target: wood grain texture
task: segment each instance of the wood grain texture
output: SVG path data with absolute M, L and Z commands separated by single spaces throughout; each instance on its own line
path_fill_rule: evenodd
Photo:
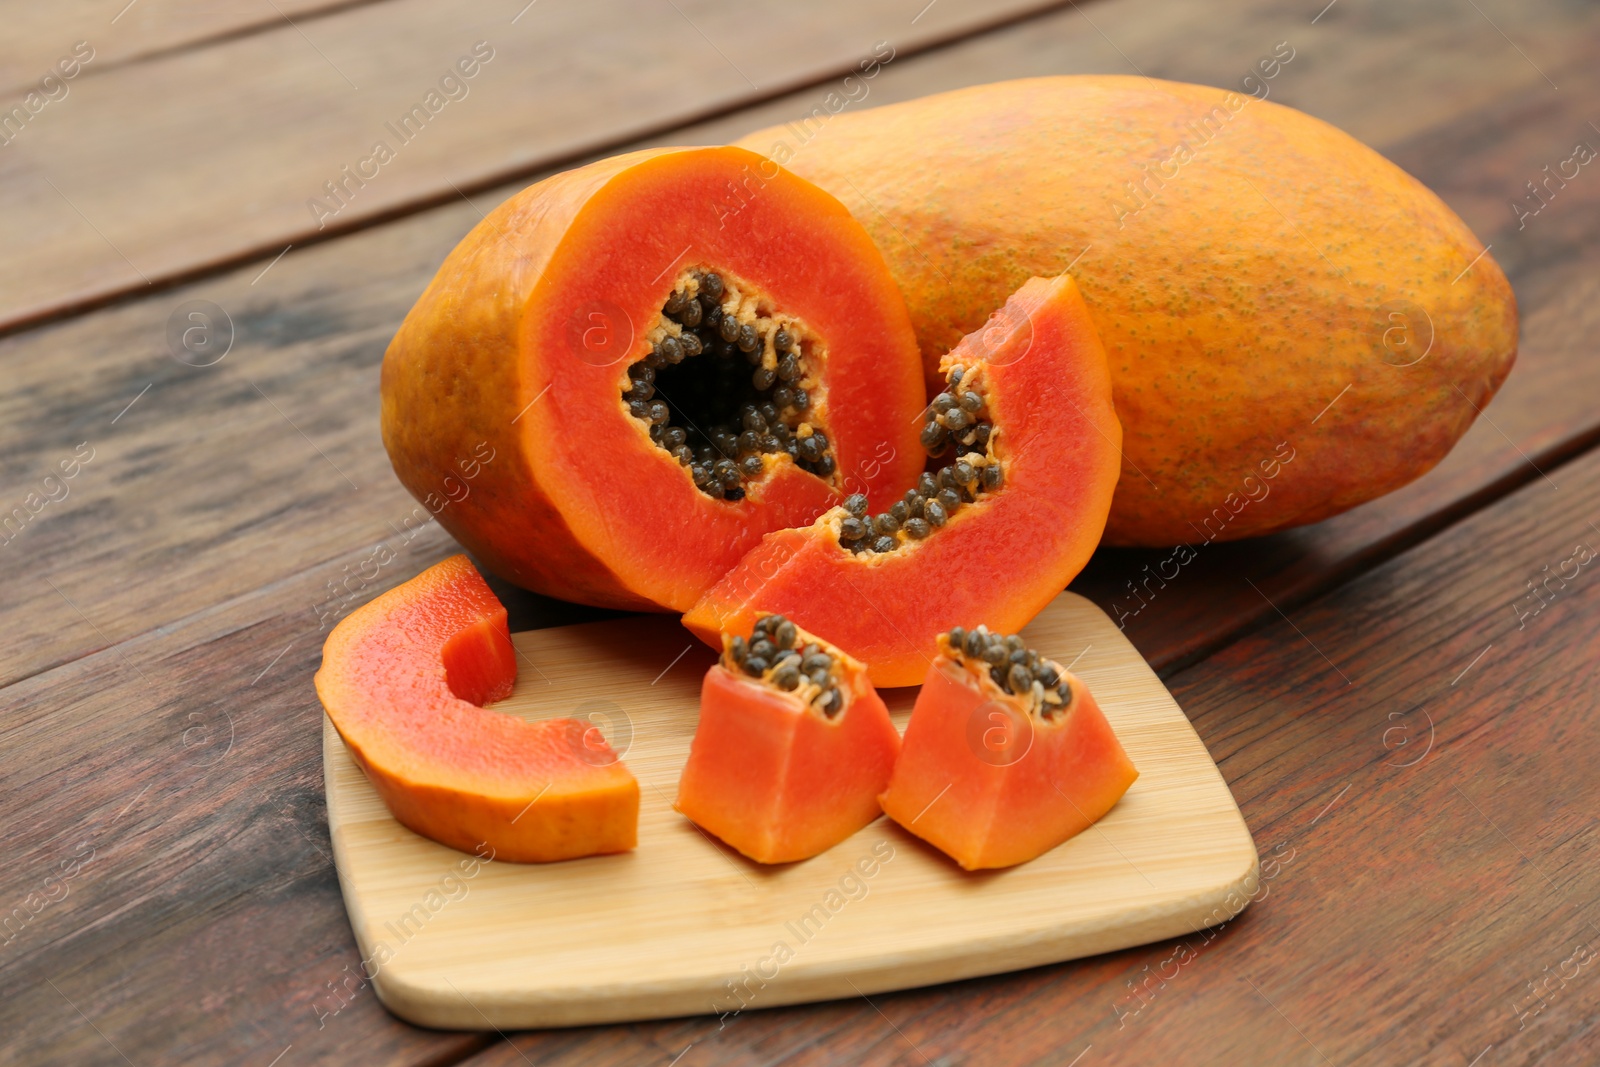
M 5 14 L 6 33 L 0 37 L 0 99 L 9 107 L 11 96 L 23 96 L 78 40 L 88 41 L 96 54 L 89 69 L 97 74 L 115 66 L 264 29 L 311 22 L 320 13 L 383 0 L 165 0 L 162 4 L 124 0 L 110 4 L 89 0 L 53 0 L 48 4 L 11 4 Z
M 636 618 L 515 634 L 521 662 L 515 693 L 494 708 L 533 720 L 577 715 L 599 726 L 641 784 L 638 850 L 550 865 L 489 863 L 418 836 L 395 821 L 328 721 L 322 732 L 330 834 L 353 929 L 380 999 L 400 1016 L 421 1025 L 471 1030 L 573 1025 L 694 1014 L 717 1014 L 923 985 L 1073 958 L 1187 933 L 1230 919 L 1256 889 L 1257 855 L 1250 834 L 1210 757 L 1160 681 L 1101 611 L 1076 594 L 1062 593 L 1023 633 L 1031 648 L 1076 666 L 1141 775 L 1115 807 L 1092 828 L 1036 859 L 1008 870 L 970 875 L 885 817 L 811 860 L 771 867 L 750 862 L 699 830 L 671 808 L 698 719 L 701 678 L 715 657 L 670 618 Z M 883 692 L 897 726 L 905 730 L 915 688 Z
M 771 0 L 734 4 L 713 0 L 534 5 L 527 0 L 440 4 L 427 0 L 391 0 L 332 13 L 300 27 L 291 24 L 79 79 L 69 96 L 40 110 L 0 156 L 0 329 L 250 256 L 262 255 L 483 185 L 852 69 L 881 42 L 896 55 L 1049 5 L 1041 0 L 944 0 L 920 18 L 889 0 L 836 0 L 800 7 Z
M 385 582 L 421 569 L 408 549 L 428 514 L 398 485 L 377 432 L 378 368 L 392 329 L 431 274 L 431 263 L 478 217 L 467 204 L 429 219 L 429 226 L 382 228 L 378 244 L 334 242 L 291 255 L 262 275 L 263 264 L 165 297 L 99 313 L 0 342 L 0 367 L 8 387 L 0 396 L 0 467 L 8 492 L 3 515 L 35 493 L 47 501 L 45 478 L 85 443 L 93 458 L 17 530 L 0 529 L 0 596 L 14 610 L 0 657 L 0 676 L 11 681 L 356 551 L 348 574 L 336 573 L 290 609 L 317 627 L 364 599 L 373 574 L 362 562 L 387 545 L 397 561 L 381 568 Z M 207 368 L 179 363 L 167 350 L 168 319 L 195 299 L 213 301 L 231 318 L 235 340 L 225 359 Z M 55 353 L 71 353 L 72 374 L 62 375 Z M 518 611 L 540 611 L 525 593 Z
M 468 1062 L 477 1067 L 667 1061 L 682 1051 L 689 1067 L 747 1065 L 1072 1063 L 1151 1064 L 1469 1064 L 1523 1065 L 1592 1062 L 1600 1048 L 1593 1021 L 1600 1008 L 1600 840 L 1594 821 L 1600 787 L 1592 771 L 1600 725 L 1599 573 L 1600 455 L 1590 454 L 1562 469 L 1555 485 L 1534 483 L 1174 677 L 1171 686 L 1226 776 L 1259 843 L 1263 880 L 1255 903 L 1213 938 L 1190 937 L 1065 965 L 928 989 L 748 1015 L 720 1031 L 716 1020 L 681 1020 L 616 1030 L 518 1035 Z M 1526 582 L 1560 570 L 1574 580 L 1552 582 L 1542 609 L 1531 615 Z M 1580 543 L 1595 553 L 1587 565 L 1568 564 Z
M 1300 48 L 1273 95 L 1351 129 L 1445 194 L 1509 269 L 1524 311 L 1524 351 L 1504 393 L 1443 466 L 1411 488 L 1324 526 L 1233 549 L 1213 545 L 1128 626 L 1136 645 L 1167 671 L 1275 620 L 1254 639 L 1174 681 L 1257 829 L 1272 891 L 1144 1002 L 1125 984 L 1170 968 L 1171 946 L 894 996 L 747 1015 L 719 1035 L 698 1020 L 523 1035 L 516 1042 L 535 1063 L 666 1064 L 692 1043 L 681 1067 L 723 1062 L 1068 1063 L 1092 1042 L 1083 1062 L 1325 1063 L 1296 1037 L 1297 1026 L 1333 1056 L 1370 1032 L 1365 1062 L 1467 1063 L 1494 1040 L 1481 1064 L 1594 1060 L 1593 1004 L 1581 981 L 1521 1030 L 1503 1002 L 1571 953 L 1528 961 L 1572 911 L 1497 832 L 1465 823 L 1459 796 L 1382 778 L 1415 712 L 1404 693 L 1373 703 L 1293 692 L 1320 660 L 1296 636 L 1240 578 L 1248 576 L 1349 673 L 1337 641 L 1393 653 L 1382 668 L 1401 685 L 1431 652 L 1476 656 L 1465 617 L 1440 603 L 1512 579 L 1505 604 L 1548 560 L 1518 556 L 1556 512 L 1500 505 L 1490 526 L 1456 526 L 1352 588 L 1378 605 L 1348 625 L 1297 606 L 1532 479 L 1519 448 L 1570 492 L 1569 469 L 1550 466 L 1594 442 L 1596 183 L 1589 167 L 1520 232 L 1505 202 L 1581 138 L 1595 98 L 1592 6 L 1480 2 L 1495 26 L 1459 4 L 1339 1 L 1316 24 L 1299 4 L 1184 5 L 1112 0 L 895 62 L 873 85 L 873 103 L 995 78 L 1077 70 L 1128 71 L 1228 84 L 1279 39 Z M 376 432 L 376 365 L 389 334 L 446 251 L 479 216 L 466 201 L 401 221 L 164 293 L 0 340 L 0 480 L 9 512 L 83 440 L 100 450 L 61 502 L 51 503 L 0 549 L 0 602 L 7 606 L 0 693 L 2 916 L 26 902 L 85 838 L 104 851 L 0 953 L 0 1033 L 21 1063 L 123 1063 L 90 1022 L 136 1063 L 183 1062 L 297 1062 L 452 1063 L 482 1042 L 414 1030 L 382 1011 L 366 986 L 333 995 L 359 961 L 327 855 L 311 676 L 319 655 L 318 609 L 340 610 L 327 585 L 351 580 L 383 540 L 400 560 L 357 588 L 362 599 L 434 562 L 449 546 L 436 529 L 405 542 L 397 530 L 414 506 L 389 475 Z M 1567 725 L 1593 687 L 1583 629 L 1594 602 L 1572 598 L 1550 606 L 1535 655 L 1496 665 L 1499 643 L 1448 694 L 1488 671 L 1449 736 L 1487 741 L 1464 771 L 1497 788 L 1474 799 L 1556 883 L 1590 901 L 1592 783 L 1581 776 L 1590 738 Z M 235 316 L 236 349 L 215 368 L 187 368 L 165 354 L 168 315 L 189 298 L 213 299 Z M 819 89 L 656 139 L 714 142 L 810 112 Z M 219 700 L 241 715 L 239 746 L 197 788 L 183 754 L 210 745 Z M 501 590 L 524 627 L 574 621 L 579 610 Z M 1091 592 L 1109 610 L 1145 561 L 1103 555 L 1105 586 Z M 514 189 L 471 194 L 483 210 Z M 1215 971 L 1239 943 L 1238 970 Z M 1552 91 L 1517 47 L 1562 86 Z M 1251 979 L 1289 1018 L 1252 995 Z
M 97 450 L 94 463 L 1 548 L 0 596 L 19 609 L 0 657 L 0 680 L 17 678 L 297 572 L 334 555 L 394 538 L 416 507 L 391 475 L 377 432 L 377 369 L 385 343 L 450 246 L 512 187 L 502 187 L 458 204 L 221 275 L 211 280 L 0 340 L 0 483 L 8 488 L 0 515 L 17 506 L 82 442 Z M 1502 255 L 1519 293 L 1524 317 L 1524 350 L 1503 394 L 1438 470 L 1399 493 L 1320 526 L 1237 547 L 1213 545 L 1126 625 L 1137 648 L 1165 671 L 1276 613 L 1263 598 L 1231 578 L 1243 569 L 1272 601 L 1290 603 L 1338 581 L 1535 474 L 1523 454 L 1543 466 L 1596 439 L 1600 423 L 1589 397 L 1600 385 L 1600 365 L 1591 359 L 1600 182 L 1575 182 L 1526 230 L 1483 189 L 1515 187 L 1508 175 L 1537 172 L 1583 122 L 1600 80 L 1587 67 L 1551 68 L 1568 89 L 1554 94 L 1507 49 L 1514 62 L 1476 70 L 1468 93 L 1453 66 L 1435 58 L 1396 69 L 1389 84 L 1439 117 L 1448 101 L 1475 108 L 1481 83 L 1494 82 L 1505 97 L 1492 113 L 1465 109 L 1414 141 L 1382 146 L 1454 203 Z M 988 78 L 1123 62 L 1078 12 L 1067 12 L 892 64 L 875 80 L 869 102 L 886 101 Z M 1251 5 L 1188 27 L 1194 49 L 1164 43 L 1160 55 L 1135 60 L 1151 73 L 1222 81 L 1262 27 Z M 216 302 L 231 316 L 236 340 L 227 358 L 211 368 L 181 365 L 167 353 L 168 321 L 188 300 Z M 1141 603 L 1128 590 L 1169 554 L 1103 552 L 1075 586 L 1118 619 Z M 810 112 L 822 95 L 810 90 L 660 140 L 714 142 Z M 1308 47 L 1277 80 L 1283 94 L 1337 98 L 1345 74 Z M 1370 13 L 1341 31 L 1340 59 L 1363 55 L 1352 41 L 1389 32 Z M 1539 13 L 1581 34 L 1585 10 L 1552 7 Z M 68 602 L 92 586 L 97 607 L 91 629 Z M 1354 111 L 1325 116 L 1358 132 L 1368 116 Z M 1435 26 L 1420 13 L 1401 29 L 1425 38 Z M 513 604 L 548 617 L 548 605 L 513 595 Z M 1192 68 L 1200 53 L 1220 56 L 1209 75 Z M 1138 27 L 1153 17 L 1148 6 L 1132 5 Z
M 321 634 L 300 604 L 360 558 L 352 553 L 295 577 L 0 690 L 0 742 L 7 786 L 0 795 L 0 1018 L 0 1061 L 30 1065 L 182 1062 L 267 1065 L 291 1043 L 298 1062 L 447 1063 L 482 1044 L 475 1036 L 433 1034 L 397 1023 L 366 989 L 344 985 L 355 956 L 331 857 L 320 769 L 320 710 L 309 680 L 320 659 Z M 446 538 L 413 544 L 417 566 L 427 566 L 451 551 Z M 91 615 L 96 602 L 88 595 L 78 602 Z

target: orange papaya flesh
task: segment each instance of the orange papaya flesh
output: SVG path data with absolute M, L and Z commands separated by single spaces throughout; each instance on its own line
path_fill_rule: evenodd
M 1066 275 L 1027 282 L 983 329 L 964 338 L 940 363 L 947 382 L 961 370 L 954 392 L 982 391 L 979 419 L 992 427 L 985 451 L 971 462 L 997 465 L 1003 478 L 996 489 L 981 486 L 917 540 L 908 517 L 882 551 L 845 547 L 850 520 L 865 521 L 841 506 L 808 527 L 771 532 L 684 616 L 685 626 L 712 645 L 721 631 L 748 627 L 757 610 L 779 612 L 866 662 L 875 685 L 916 685 L 934 656 L 936 636 L 971 617 L 985 618 L 1002 630 L 1020 629 L 1067 585 L 1091 556 L 1104 526 L 1120 468 L 1120 428 L 1115 414 L 1105 356 L 1075 285 Z M 961 445 L 938 460 L 956 471 L 975 446 Z
M 314 682 L 321 702 L 348 749 L 396 819 L 420 835 L 461 850 L 518 862 L 545 862 L 634 848 L 640 795 L 637 782 L 593 728 L 572 718 L 531 723 L 481 706 L 510 695 L 517 671 L 505 610 L 466 557 L 457 554 L 350 613 L 331 632 Z
M 966 870 L 1008 867 L 1033 859 L 1079 833 L 1112 809 L 1138 775 L 1094 698 L 1081 681 L 1049 659 L 1039 662 L 1059 679 L 1067 698 L 1059 703 L 1043 703 L 1036 694 L 1018 694 L 994 682 L 989 664 L 951 652 L 948 642 L 941 642 L 941 652 L 930 666 L 907 727 L 902 753 L 881 803 L 885 812 L 904 828 L 942 850 Z
M 805 859 L 838 844 L 882 814 L 877 797 L 886 788 L 900 748 L 900 737 L 861 664 L 802 630 L 793 648 L 815 643 L 833 661 L 831 685 L 824 687 L 803 681 L 792 691 L 772 682 L 774 670 L 753 678 L 732 655 L 735 640 L 730 634 L 722 661 L 708 669 L 703 683 L 700 719 L 680 782 L 675 808 L 702 828 L 751 859 L 764 863 L 783 863 Z
M 385 445 L 400 481 L 491 570 L 524 587 L 568 600 L 626 609 L 683 611 L 769 530 L 810 522 L 850 491 L 888 499 L 910 485 L 920 468 L 914 420 L 925 399 L 918 350 L 902 298 L 872 240 L 836 199 L 751 152 L 733 148 L 664 148 L 626 154 L 550 177 L 502 203 L 453 250 L 392 340 L 383 364 L 381 421 Z M 760 470 L 719 499 L 696 487 L 692 468 L 651 436 L 652 417 L 631 410 L 623 392 L 689 327 L 663 316 L 669 301 L 689 293 L 711 314 L 706 272 L 716 273 L 736 316 L 760 331 L 759 358 L 777 365 L 777 323 L 787 323 L 802 378 L 767 385 L 805 386 L 807 405 L 786 408 L 780 418 L 791 441 L 822 429 L 828 458 L 826 470 L 784 450 L 757 451 Z M 643 391 L 668 412 L 657 433 L 710 434 L 719 418 L 736 432 L 755 371 L 742 349 L 713 351 L 661 369 Z

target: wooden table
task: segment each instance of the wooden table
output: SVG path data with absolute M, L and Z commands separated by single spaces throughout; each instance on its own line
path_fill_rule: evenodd
M 1589 165 L 1522 223 L 1509 205 L 1583 143 L 1600 148 L 1600 7 L 1552 0 L 1277 0 L 1033 2 L 1026 0 L 744 0 L 491 0 L 468 6 L 413 0 L 65 1 L 10 13 L 0 50 L 0 97 L 8 108 L 71 56 L 0 150 L 0 512 L 28 511 L 0 546 L 0 771 L 0 1061 L 23 1064 L 682 1064 L 1575 1064 L 1600 1060 L 1599 802 L 1600 577 L 1540 584 L 1582 545 L 1600 545 L 1600 171 Z M 1296 50 L 1272 96 L 1352 131 L 1436 189 L 1488 243 L 1516 286 L 1523 317 L 1521 358 L 1505 389 L 1452 454 L 1418 483 L 1322 525 L 1247 544 L 1212 546 L 1127 622 L 1218 760 L 1258 841 L 1268 877 L 1254 906 L 1218 932 L 1054 967 L 891 995 L 712 1019 L 509 1035 L 428 1032 L 396 1021 L 352 975 L 358 961 L 329 853 L 312 674 L 340 583 L 369 596 L 438 560 L 453 546 L 434 525 L 408 540 L 399 527 L 414 505 L 392 477 L 377 434 L 377 367 L 389 336 L 446 251 L 494 203 L 548 171 L 640 144 L 714 142 L 806 112 L 878 40 L 895 49 L 867 104 L 1005 77 L 1110 71 L 1231 85 L 1282 40 Z M 493 56 L 376 178 L 320 214 L 306 205 L 480 41 Z M 1075 587 L 1109 608 L 1158 553 L 1103 550 Z M 173 359 L 167 339 L 196 308 L 212 316 L 215 361 Z M 502 588 L 520 629 L 602 615 Z

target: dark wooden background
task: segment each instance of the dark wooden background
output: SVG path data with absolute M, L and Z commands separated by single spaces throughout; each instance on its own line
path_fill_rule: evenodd
M 1599 788 L 1600 577 L 1587 568 L 1534 601 L 1528 589 L 1600 539 L 1600 164 L 1587 165 L 1522 225 L 1509 204 L 1584 144 L 1600 150 L 1600 6 L 1564 0 L 1095 0 L 1078 4 L 1004 0 L 744 0 L 494 0 L 470 5 L 411 0 L 64 0 L 7 11 L 0 35 L 0 102 L 9 109 L 82 40 L 94 57 L 0 147 L 0 509 L 38 507 L 0 547 L 0 917 L 24 915 L 0 936 L 0 1062 L 24 1064 L 681 1064 L 1409 1064 L 1479 1066 L 1600 1061 Z M 1492 248 L 1520 297 L 1522 353 L 1505 389 L 1443 465 L 1410 487 L 1322 525 L 1251 543 L 1210 547 L 1129 621 L 1128 634 L 1165 677 L 1222 768 L 1268 862 L 1262 897 L 1220 933 L 957 985 L 740 1016 L 509 1035 L 429 1032 L 389 1017 L 366 987 L 331 998 L 358 959 L 329 854 L 312 675 L 340 583 L 385 543 L 396 555 L 357 599 L 406 579 L 453 548 L 436 526 L 407 541 L 398 528 L 414 505 L 391 475 L 377 432 L 377 370 L 386 341 L 445 253 L 485 210 L 540 175 L 601 154 L 653 143 L 712 143 L 807 113 L 878 40 L 896 48 L 866 105 L 978 82 L 1043 73 L 1126 72 L 1231 86 L 1282 40 L 1296 49 L 1271 96 L 1346 128 L 1436 189 Z M 305 203 L 481 40 L 495 50 L 480 76 L 321 230 Z M 173 359 L 166 334 L 193 300 L 225 310 L 227 357 L 204 368 Z M 1108 608 L 1160 553 L 1103 550 L 1076 586 Z M 598 615 L 504 589 L 519 629 Z M 77 456 L 74 478 L 44 481 Z

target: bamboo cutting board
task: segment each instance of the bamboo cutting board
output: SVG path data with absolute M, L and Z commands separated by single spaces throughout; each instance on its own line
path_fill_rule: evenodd
M 823 855 L 795 864 L 763 868 L 704 834 L 670 807 L 697 720 L 700 679 L 715 657 L 671 618 L 645 617 L 515 634 L 522 661 L 515 694 L 496 708 L 531 718 L 574 716 L 595 721 L 641 783 L 639 846 L 633 853 L 534 866 L 484 861 L 417 836 L 393 820 L 324 717 L 324 760 L 330 830 L 343 894 L 368 975 L 388 1009 L 419 1025 L 463 1029 L 548 1027 L 745 1010 L 916 986 L 1065 960 L 1187 933 L 1232 916 L 1256 883 L 1258 859 L 1249 831 L 1213 761 L 1165 687 L 1108 618 L 1086 599 L 1064 592 L 1023 632 L 1031 647 L 1072 667 L 1094 693 L 1141 775 L 1117 806 L 1095 826 L 1033 862 L 999 872 L 969 873 L 883 817 Z M 916 691 L 886 690 L 886 702 L 903 731 Z

